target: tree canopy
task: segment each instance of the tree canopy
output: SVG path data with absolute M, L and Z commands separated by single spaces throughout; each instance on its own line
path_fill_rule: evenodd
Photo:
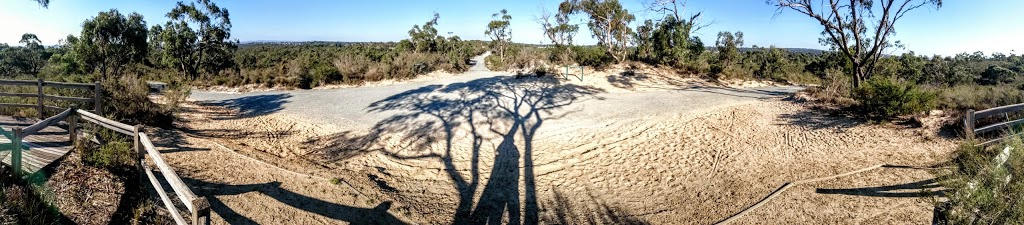
M 97 16 L 85 21 L 79 37 L 70 36 L 65 41 L 70 48 L 70 52 L 66 56 L 71 61 L 77 62 L 86 73 L 97 72 L 101 79 L 121 74 L 126 65 L 141 62 L 148 53 L 146 24 L 141 14 L 133 13 L 126 17 L 115 9 L 105 12 L 100 12 Z
M 583 13 L 589 17 L 588 24 L 593 36 L 598 40 L 598 45 L 603 46 L 608 53 L 617 61 L 621 61 L 626 58 L 628 51 L 628 46 L 633 35 L 633 30 L 628 24 L 635 20 L 635 16 L 631 14 L 616 0 L 567 0 L 568 4 L 564 7 L 560 7 L 560 13 L 569 14 Z
M 896 47 L 900 44 L 888 38 L 897 31 L 894 27 L 895 23 L 910 11 L 927 6 L 941 7 L 943 0 L 867 0 L 853 0 L 846 2 L 838 0 L 821 1 L 811 0 L 776 0 L 775 5 L 781 10 L 787 8 L 810 17 L 818 22 L 824 27 L 822 43 L 830 46 L 835 50 L 841 52 L 852 64 L 853 70 L 853 87 L 859 87 L 860 83 L 871 76 L 879 59 L 887 48 Z
M 237 48 L 237 41 L 230 40 L 231 23 L 229 13 L 226 8 L 221 8 L 209 0 L 200 0 L 194 3 L 187 4 L 180 2 L 166 15 L 170 20 L 163 26 L 155 25 L 150 29 L 152 46 L 162 64 L 176 69 L 186 77 L 193 79 L 197 78 L 201 72 L 215 74 L 222 70 L 233 67 L 233 53 Z
M 510 21 L 512 18 L 506 9 L 502 9 L 497 13 L 492 14 L 493 20 L 488 23 L 485 33 L 491 39 L 495 49 L 497 50 L 502 60 L 505 60 L 505 51 L 511 39 Z

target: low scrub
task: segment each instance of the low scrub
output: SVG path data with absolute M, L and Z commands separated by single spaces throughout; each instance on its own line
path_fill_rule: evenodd
M 971 143 L 966 143 L 959 148 L 956 157 L 948 163 L 952 169 L 939 172 L 938 176 L 942 185 L 947 188 L 946 196 L 949 200 L 939 205 L 941 215 L 946 221 L 937 221 L 947 224 L 1018 224 L 1024 220 L 1024 195 L 1019 194 L 1024 192 L 1024 171 L 1018 168 L 1024 168 L 1024 147 L 1018 139 L 1014 139 L 1004 146 L 997 146 L 992 148 L 976 147 Z
M 867 81 L 861 87 L 854 89 L 853 98 L 858 102 L 857 107 L 862 114 L 870 119 L 887 120 L 900 116 L 927 111 L 934 107 L 936 95 L 934 93 L 922 90 L 915 85 L 911 83 L 895 81 L 887 78 L 875 78 Z
M 1024 102 L 1024 92 L 1019 87 L 1010 85 L 982 85 L 973 84 L 969 85 L 959 85 L 950 87 L 940 86 L 926 87 L 938 93 L 938 106 L 945 109 L 962 110 L 971 109 L 978 110 L 1007 105 L 1016 104 Z

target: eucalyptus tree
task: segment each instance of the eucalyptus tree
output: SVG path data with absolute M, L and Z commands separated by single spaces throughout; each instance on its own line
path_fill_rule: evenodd
M 853 0 L 848 1 L 834 0 L 823 1 L 815 0 L 768 0 L 769 4 L 773 1 L 780 11 L 787 8 L 810 17 L 824 27 L 822 43 L 840 52 L 852 63 L 853 75 L 853 86 L 858 87 L 865 80 L 871 77 L 882 54 L 888 48 L 899 47 L 899 43 L 891 40 L 890 36 L 895 33 L 894 25 L 911 11 L 924 7 L 933 6 L 939 9 L 942 5 L 942 0 Z
M 716 48 L 719 58 L 719 62 L 723 69 L 731 66 L 735 62 L 740 59 L 741 55 L 738 48 L 743 46 L 743 33 L 738 31 L 734 33 L 722 31 L 718 33 L 718 38 L 716 42 Z
M 438 13 L 435 12 L 431 20 L 428 21 L 421 26 L 415 25 L 408 32 L 410 37 L 409 40 L 416 52 L 434 52 L 440 50 L 441 44 L 444 40 L 443 37 L 439 36 L 436 28 L 435 27 L 438 23 L 440 17 Z
M 186 4 L 180 1 L 166 16 L 170 19 L 162 26 L 153 26 L 150 30 L 153 34 L 151 47 L 159 56 L 160 62 L 166 66 L 176 68 L 185 78 L 196 79 L 203 73 L 214 74 L 234 66 L 233 54 L 237 47 L 237 40 L 230 40 L 232 26 L 229 11 L 225 8 L 219 7 L 210 0 L 198 0 L 197 2 Z
M 83 22 L 80 37 L 69 36 L 66 45 L 71 48 L 65 57 L 73 57 L 68 60 L 74 61 L 81 65 L 84 72 L 98 72 L 100 80 L 121 74 L 126 66 L 141 62 L 148 53 L 147 42 L 146 43 L 148 33 L 142 15 L 135 13 L 125 16 L 115 9 L 111 9 Z
M 564 7 L 559 7 L 560 13 L 569 14 L 583 13 L 589 17 L 588 24 L 593 36 L 597 39 L 599 45 L 605 48 L 605 51 L 609 54 L 617 61 L 621 61 L 625 59 L 628 51 L 628 46 L 633 35 L 633 30 L 628 24 L 635 20 L 635 16 L 631 14 L 616 0 L 567 0 L 568 4 Z
M 573 39 L 578 32 L 579 26 L 571 23 L 570 15 L 566 11 L 560 9 L 572 7 L 570 2 L 560 2 L 558 12 L 553 15 L 544 9 L 538 19 L 542 27 L 544 35 L 549 39 L 554 46 L 555 54 L 559 61 L 565 62 L 569 60 L 571 54 Z M 554 18 L 554 22 L 551 21 L 552 17 Z
M 41 43 L 40 39 L 35 34 L 27 33 L 22 35 L 19 43 L 26 45 L 18 51 L 19 66 L 23 72 L 37 77 L 41 69 L 45 66 L 48 55 L 45 48 Z
M 492 40 L 492 44 L 503 62 L 505 59 L 505 52 L 510 42 L 511 36 L 510 21 L 512 17 L 508 13 L 507 9 L 503 9 L 496 13 L 492 14 L 493 20 L 488 23 L 485 33 Z

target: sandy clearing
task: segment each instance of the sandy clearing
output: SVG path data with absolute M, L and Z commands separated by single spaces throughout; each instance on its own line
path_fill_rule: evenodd
M 512 141 L 500 131 L 515 130 L 515 122 L 488 122 L 472 126 L 466 121 L 452 131 L 452 141 L 424 141 L 444 139 L 436 135 L 395 131 L 381 136 L 379 145 L 338 157 L 331 157 L 323 151 L 337 150 L 338 139 L 333 135 L 313 137 L 337 128 L 323 128 L 288 119 L 286 114 L 188 123 L 208 128 L 194 128 L 197 132 L 214 127 L 229 130 L 251 127 L 302 127 L 308 131 L 280 137 L 251 135 L 223 136 L 208 133 L 204 138 L 240 148 L 242 152 L 283 165 L 307 169 L 306 173 L 330 177 L 343 177 L 358 190 L 382 201 L 390 201 L 403 212 L 393 211 L 415 222 L 428 224 L 481 221 L 517 222 L 509 218 L 509 206 L 520 208 L 511 212 L 529 223 L 531 206 L 539 223 L 617 223 L 648 222 L 658 224 L 691 223 L 707 224 L 720 220 L 748 206 L 788 181 L 835 174 L 879 163 L 911 165 L 928 165 L 945 159 L 954 147 L 953 141 L 926 137 L 938 131 L 931 129 L 899 129 L 878 125 L 868 125 L 828 116 L 793 103 L 767 99 L 677 114 L 624 119 L 593 125 L 546 121 L 528 140 L 521 131 L 512 131 Z M 837 223 L 930 221 L 931 210 L 928 196 L 896 197 L 875 197 L 862 194 L 822 194 L 817 189 L 860 189 L 877 186 L 900 185 L 912 193 L 917 187 L 909 184 L 931 178 L 927 172 L 887 169 L 880 172 L 801 186 L 746 216 L 740 223 L 788 222 L 803 223 L 828 221 Z M 403 121 L 409 130 L 433 126 Z M 530 146 L 532 166 L 526 166 L 525 154 L 526 146 Z M 353 192 L 340 188 L 326 190 L 343 193 Z M 505 205 L 500 211 L 486 205 Z M 472 132 L 486 128 L 500 132 Z M 295 166 L 295 161 L 304 161 L 308 166 Z M 301 149 L 292 154 L 283 149 Z M 490 196 L 518 196 L 504 199 Z M 826 205 L 830 210 L 815 210 Z M 474 167 L 473 152 L 478 158 Z M 220 168 L 203 168 L 214 172 Z M 308 138 L 316 141 L 298 141 Z
M 275 218 L 304 218 L 297 222 L 320 223 L 381 223 L 351 214 L 366 213 L 407 222 L 427 224 L 463 223 L 628 224 L 705 224 L 717 222 L 753 204 L 786 182 L 841 173 L 879 163 L 925 166 L 948 159 L 956 141 L 937 137 L 937 127 L 912 128 L 868 124 L 832 116 L 780 98 L 800 88 L 772 86 L 723 87 L 692 79 L 654 75 L 620 76 L 616 71 L 590 74 L 599 79 L 510 78 L 498 73 L 479 71 L 463 76 L 381 86 L 340 89 L 236 94 L 197 92 L 193 97 L 199 104 L 186 106 L 177 137 L 202 150 L 170 152 L 172 164 L 181 163 L 196 185 L 214 187 L 248 187 L 227 192 L 207 191 L 225 204 L 215 205 L 215 212 L 228 222 L 286 222 Z M 801 185 L 742 218 L 739 223 L 917 223 L 931 220 L 930 195 L 907 195 L 930 185 L 928 172 L 902 169 L 885 169 L 861 175 Z M 328 177 L 346 181 L 340 185 L 328 184 Z M 261 165 L 247 156 L 281 167 Z M 315 210 L 326 206 L 343 209 L 336 211 Z

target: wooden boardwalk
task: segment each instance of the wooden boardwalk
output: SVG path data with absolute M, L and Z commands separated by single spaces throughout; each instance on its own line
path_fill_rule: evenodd
M 22 147 L 23 168 L 25 172 L 30 173 L 36 172 L 59 159 L 73 149 L 68 132 L 66 123 L 60 123 L 56 126 L 50 126 L 45 128 L 36 134 L 30 135 L 23 140 Z M 11 132 L 12 128 L 29 126 L 39 121 L 39 119 L 33 118 L 17 118 L 9 116 L 0 116 L 0 128 L 7 132 Z M 0 153 L 2 157 L 2 163 L 9 166 L 11 165 L 11 152 L 3 149 Z M 10 143 L 10 140 L 0 135 L 0 144 Z

